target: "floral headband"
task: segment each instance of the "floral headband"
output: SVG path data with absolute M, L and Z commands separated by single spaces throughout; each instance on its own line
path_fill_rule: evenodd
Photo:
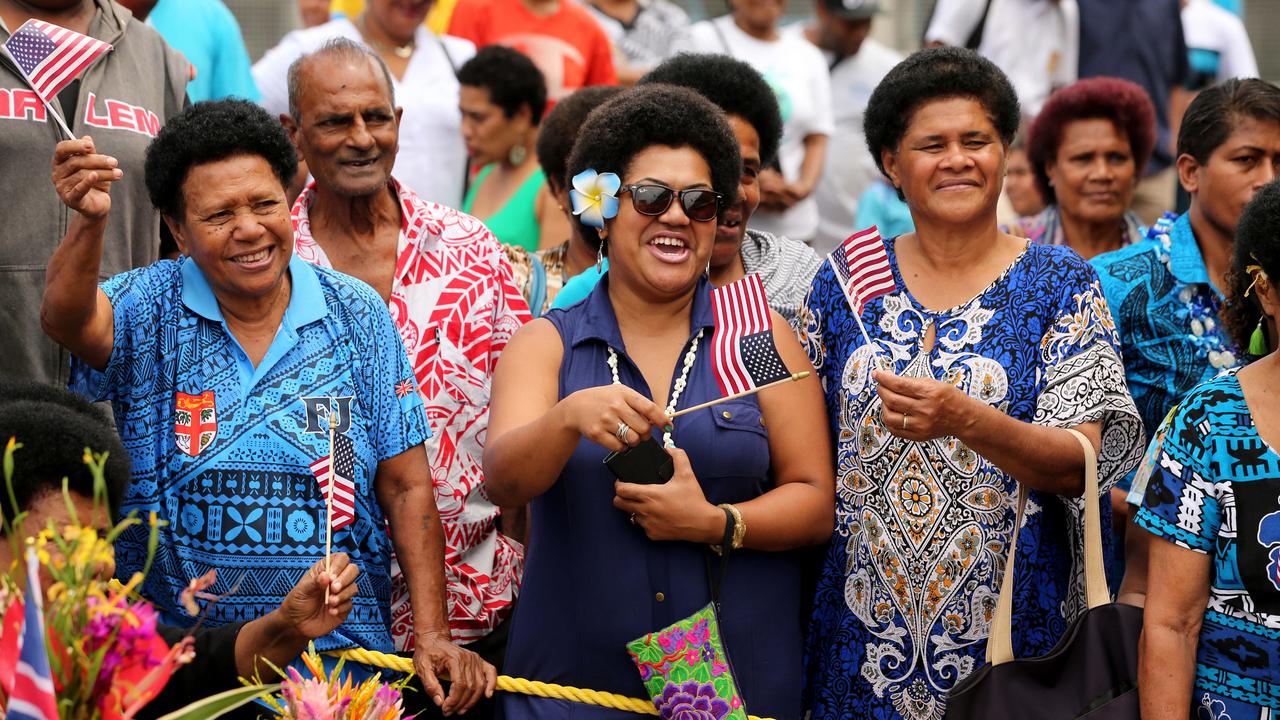
M 1257 256 L 1251 253 L 1250 257 L 1256 262 L 1245 267 L 1245 272 L 1252 276 L 1252 281 L 1244 293 L 1244 297 L 1248 297 L 1255 287 L 1262 283 L 1262 290 L 1269 286 L 1270 280 L 1265 270 L 1261 266 Z
M 613 172 L 598 173 L 593 169 L 587 169 L 572 178 L 572 188 L 570 192 L 572 211 L 584 224 L 597 229 L 604 229 L 604 220 L 614 218 L 618 214 L 619 202 L 616 195 L 621 185 L 620 177 Z

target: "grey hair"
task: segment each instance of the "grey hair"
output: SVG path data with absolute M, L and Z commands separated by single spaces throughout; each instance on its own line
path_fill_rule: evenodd
M 395 94 L 393 78 L 386 64 L 380 56 L 366 45 L 344 37 L 337 37 L 327 41 L 316 50 L 298 57 L 290 64 L 287 75 L 289 108 L 290 114 L 296 124 L 301 125 L 301 115 L 299 105 L 301 90 L 301 72 L 308 62 L 322 58 L 331 58 L 352 61 L 367 59 L 372 61 L 381 69 L 390 98 L 391 106 L 395 108 Z

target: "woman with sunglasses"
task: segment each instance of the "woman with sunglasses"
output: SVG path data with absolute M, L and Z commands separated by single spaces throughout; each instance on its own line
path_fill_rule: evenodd
M 739 531 L 720 595 L 723 638 L 746 705 L 752 713 L 781 719 L 801 717 L 801 584 L 799 559 L 792 549 L 826 541 L 832 529 L 833 478 L 819 387 L 811 378 L 672 419 L 672 413 L 721 396 L 711 363 L 714 324 L 706 272 L 720 208 L 735 200 L 741 167 L 735 136 L 721 111 L 690 90 L 656 84 L 626 92 L 595 110 L 584 124 L 567 166 L 570 174 L 615 172 L 620 181 L 616 214 L 602 223 L 603 251 L 611 267 L 586 301 L 552 312 L 516 332 L 495 375 L 485 469 L 487 488 L 494 501 L 515 506 L 531 501 L 531 541 L 520 602 L 513 616 L 506 668 L 515 676 L 642 697 L 647 693 L 624 645 L 690 615 L 709 603 L 710 545 L 721 543 L 731 516 Z M 608 453 L 636 446 L 643 440 L 670 441 L 675 475 L 663 485 L 622 482 L 602 463 Z M 501 699 L 507 718 L 628 718 L 627 713 L 512 694 Z M 773 338 L 789 371 L 810 369 L 802 350 L 779 315 L 772 313 Z

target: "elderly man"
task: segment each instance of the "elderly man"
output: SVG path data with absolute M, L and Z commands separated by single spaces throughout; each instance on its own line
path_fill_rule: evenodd
M 397 152 L 401 109 L 396 106 L 390 75 L 380 59 L 352 40 L 336 39 L 294 62 L 289 71 L 290 113 L 281 118 L 315 179 L 292 208 L 299 257 L 353 275 L 371 285 L 387 303 L 405 344 L 433 431 L 427 447 L 436 499 L 444 529 L 449 621 L 453 641 L 468 644 L 489 659 L 500 662 L 505 640 L 504 621 L 515 598 L 522 564 L 522 547 L 498 531 L 500 511 L 483 493 L 482 450 L 488 419 L 489 385 L 494 366 L 513 332 L 531 317 L 499 244 L 480 221 L 442 205 L 425 202 L 391 175 Z M 401 583 L 393 599 L 393 630 L 400 651 L 412 650 L 418 633 Z

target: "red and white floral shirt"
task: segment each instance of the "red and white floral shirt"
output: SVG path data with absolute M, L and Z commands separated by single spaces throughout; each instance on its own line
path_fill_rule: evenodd
M 489 500 L 483 487 L 482 455 L 488 422 L 491 378 L 496 363 L 512 334 L 532 316 L 515 282 L 501 246 L 480 220 L 445 206 L 422 200 L 411 189 L 391 179 L 400 200 L 403 219 L 389 310 L 399 329 L 426 408 L 432 434 L 426 445 L 436 500 L 444 531 L 445 568 L 450 628 L 454 642 L 471 642 L 487 635 L 507 615 L 516 597 L 523 565 L 523 546 L 498 532 L 499 508 Z M 316 187 L 313 181 L 291 208 L 297 256 L 322 267 L 333 267 L 323 248 L 312 237 L 308 215 Z M 392 634 L 399 651 L 413 650 L 413 621 L 407 588 L 397 562 L 393 559 Z

